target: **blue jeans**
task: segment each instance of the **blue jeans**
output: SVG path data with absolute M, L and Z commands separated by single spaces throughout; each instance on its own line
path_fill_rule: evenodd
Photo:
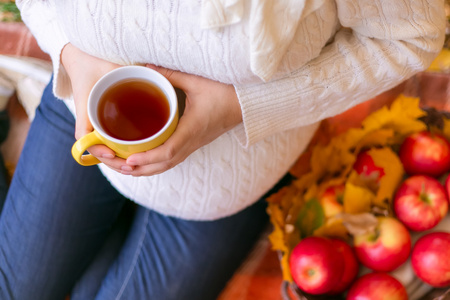
M 96 167 L 81 167 L 71 157 L 70 149 L 74 141 L 74 119 L 64 104 L 53 96 L 50 84 L 46 89 L 32 125 L 0 216 L 0 300 L 62 299 L 71 293 L 71 300 L 150 299 L 215 299 L 235 270 L 241 263 L 268 222 L 263 200 L 236 215 L 215 221 L 201 222 L 184 220 L 166 216 L 136 205 L 126 199 L 113 188 Z

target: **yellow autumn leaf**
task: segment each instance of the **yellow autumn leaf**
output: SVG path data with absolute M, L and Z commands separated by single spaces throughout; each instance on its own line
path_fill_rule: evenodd
M 429 65 L 428 71 L 436 71 L 436 72 L 448 70 L 450 67 L 450 50 L 444 48 L 434 60 L 430 66 Z
M 313 184 L 309 185 L 309 187 L 306 187 L 303 197 L 305 198 L 303 199 L 308 199 L 317 198 L 319 191 L 318 187 L 315 181 Z
M 347 152 L 356 147 L 356 145 L 360 143 L 360 142 L 369 131 L 362 128 L 352 128 L 338 136 L 333 139 L 332 142 L 340 146 L 343 150 L 343 151 L 347 151 Z
M 283 279 L 287 281 L 292 282 L 292 279 L 289 267 L 289 261 L 290 249 L 286 246 L 284 242 L 283 243 L 284 235 L 283 230 L 278 226 L 274 226 L 274 227 L 273 231 L 269 234 L 268 238 L 272 246 L 272 250 L 279 251 L 282 255 L 280 262 L 282 271 Z
M 270 233 L 268 237 L 271 243 L 272 249 L 282 251 L 287 253 L 288 249 L 284 242 L 284 230 L 277 224 L 278 225 L 273 224 L 274 228 L 272 232 Z
M 445 117 L 443 117 L 443 123 L 444 123 L 442 132 L 446 139 L 449 140 L 450 140 L 450 119 L 449 119 Z
M 303 204 L 303 196 L 299 192 L 292 184 L 281 189 L 277 193 L 273 194 L 267 198 L 268 206 L 267 210 L 273 225 L 284 229 L 287 225 L 295 223 L 298 212 Z M 286 244 L 291 239 L 288 235 L 297 235 L 293 232 L 287 232 L 284 230 L 283 242 Z M 298 238 L 292 242 L 294 243 L 298 242 Z
M 347 182 L 345 188 L 343 200 L 344 210 L 346 213 L 355 214 L 359 213 L 370 212 L 372 202 L 375 198 L 375 194 L 367 188 L 354 185 L 350 182 Z
M 283 213 L 279 206 L 274 203 L 269 203 L 268 211 L 273 228 L 272 232 L 269 234 L 268 238 L 272 246 L 272 250 L 280 252 L 282 256 L 280 262 L 284 281 L 285 280 L 291 282 L 292 280 L 289 268 L 288 260 L 291 250 L 288 246 L 285 240 L 286 239 L 284 218 Z
M 272 246 L 272 249 L 281 253 L 281 257 L 280 261 L 284 280 L 292 281 L 288 264 L 290 252 L 300 239 L 299 233 L 292 223 L 296 220 L 293 216 L 298 210 L 302 203 L 303 199 L 293 184 L 280 189 L 277 193 L 273 194 L 267 198 L 268 206 L 267 211 L 269 215 L 271 224 L 273 225 L 273 230 L 269 236 L 269 240 Z
M 388 107 L 385 106 L 380 109 L 374 112 L 367 117 L 366 117 L 362 123 L 362 127 L 369 131 L 377 130 L 378 129 L 382 128 L 387 124 L 391 122 L 392 117 L 390 113 L 390 111 Z
M 293 205 L 301 195 L 299 191 L 296 187 L 292 185 L 288 185 L 283 187 L 276 193 L 270 195 L 266 200 L 270 205 L 277 206 L 281 210 L 282 214 L 280 214 L 280 218 L 283 220 L 278 220 L 279 223 L 284 222 L 284 220 L 288 214 L 289 211 Z
M 311 161 L 311 172 L 317 175 L 317 180 L 321 178 L 326 174 L 332 173 L 337 171 L 342 168 L 342 163 L 339 159 L 340 155 L 340 151 L 335 148 L 333 144 L 328 145 L 323 147 L 315 147 L 312 154 Z
M 355 153 L 352 150 L 353 147 L 349 149 L 343 148 L 342 146 L 339 151 L 340 153 L 341 165 L 339 169 L 334 170 L 334 172 L 329 174 L 332 178 L 334 177 L 343 176 L 347 176 L 349 171 L 349 167 L 350 169 L 354 163 L 356 159 Z
M 417 119 L 426 115 L 426 112 L 421 109 L 419 104 L 421 99 L 417 97 L 410 97 L 403 95 L 405 94 L 400 94 L 396 99 L 391 105 L 390 109 L 391 113 L 398 117 L 399 116 L 403 116 L 410 119 Z M 395 119 L 401 119 L 400 117 Z
M 283 280 L 289 282 L 293 282 L 289 264 L 289 258 L 290 252 L 289 254 L 285 254 L 281 257 L 280 262 L 282 272 L 282 276 Z
M 349 163 L 353 163 L 354 159 L 352 150 L 359 141 L 363 138 L 366 133 L 364 130 L 358 129 L 351 129 L 337 136 L 330 141 L 327 145 L 314 147 L 310 162 L 311 166 L 312 172 L 319 173 L 324 172 L 328 174 L 333 174 L 340 171 L 346 167 Z
M 424 130 L 426 129 L 426 125 L 417 119 L 427 114 L 419 107 L 420 98 L 418 98 L 401 95 L 392 103 L 390 108 L 384 107 L 368 116 L 362 123 L 363 128 L 370 131 L 382 128 L 393 129 L 398 135 L 405 135 Z
M 400 101 L 395 101 L 391 109 L 391 113 L 393 118 L 392 122 L 390 123 L 388 127 L 394 130 L 398 136 L 405 136 L 417 132 L 422 131 L 427 129 L 427 125 L 418 119 L 419 118 L 424 116 L 427 114 L 419 108 L 419 98 L 415 98 L 400 96 Z
M 299 178 L 293 181 L 292 184 L 296 189 L 302 193 L 306 190 L 312 185 L 314 185 L 317 181 L 319 177 L 318 174 L 315 173 L 311 171 L 310 173 L 306 174 Z
M 379 129 L 378 130 L 374 130 L 369 132 L 363 137 L 360 140 L 357 145 L 356 152 L 359 153 L 360 149 L 376 147 L 389 145 L 393 143 L 393 139 L 395 134 L 393 129 Z
M 403 166 L 399 158 L 395 152 L 389 147 L 384 147 L 386 148 L 374 149 L 369 150 L 369 154 L 372 158 L 376 166 L 383 168 L 385 174 L 381 178 L 379 182 L 379 188 L 376 194 L 373 204 L 379 207 L 390 210 L 390 209 L 395 191 L 402 180 L 404 175 L 404 171 Z
M 346 239 L 349 237 L 347 228 L 344 225 L 342 219 L 334 218 L 330 218 L 322 226 L 315 230 L 313 235 L 316 236 L 328 237 L 331 238 L 331 237 L 336 238 Z

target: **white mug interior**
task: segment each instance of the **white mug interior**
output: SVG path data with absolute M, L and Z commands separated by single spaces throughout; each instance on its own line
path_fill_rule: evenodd
M 106 74 L 97 81 L 90 93 L 88 101 L 88 115 L 91 123 L 96 131 L 105 138 L 116 143 L 124 144 L 128 145 L 142 143 L 155 139 L 165 131 L 177 115 L 177 108 L 178 102 L 174 87 L 171 84 L 165 77 L 155 70 L 141 66 L 125 66 L 116 69 Z M 130 140 L 122 140 L 112 137 L 103 130 L 99 122 L 97 113 L 98 103 L 103 93 L 111 86 L 118 82 L 131 79 L 145 80 L 159 87 L 166 97 L 168 101 L 170 109 L 169 117 L 163 128 L 153 135 L 145 139 L 129 141 Z

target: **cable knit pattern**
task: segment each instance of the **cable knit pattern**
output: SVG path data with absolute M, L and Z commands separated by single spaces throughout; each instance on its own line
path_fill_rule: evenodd
M 101 171 L 119 191 L 134 201 L 162 213 L 187 219 L 208 220 L 230 215 L 253 203 L 281 178 L 304 149 L 321 119 L 337 114 L 392 87 L 417 72 L 426 68 L 441 49 L 444 37 L 445 20 L 443 0 L 321 0 L 322 5 L 299 22 L 288 48 L 282 55 L 276 72 L 268 83 L 264 83 L 250 68 L 251 40 L 248 33 L 251 26 L 250 1 L 245 0 L 241 21 L 220 28 L 206 29 L 201 27 L 201 0 L 188 1 L 174 0 L 94 0 L 60 1 L 16 0 L 28 25 L 43 49 L 51 54 L 55 67 L 55 94 L 66 101 L 73 112 L 73 105 L 70 101 L 71 85 L 59 60 L 60 49 L 69 41 L 82 50 L 92 55 L 124 65 L 151 63 L 235 85 L 243 113 L 243 123 L 193 154 L 185 162 L 158 176 L 136 178 L 121 175 L 100 164 Z M 283 18 L 283 11 L 269 12 L 267 17 Z M 252 5 L 258 5 L 263 0 L 252 0 Z
M 125 195 L 140 204 L 151 208 L 162 213 L 190 219 L 203 220 L 215 219 L 235 213 L 251 204 L 259 198 L 284 175 L 286 171 L 294 162 L 304 148 L 314 132 L 316 124 L 302 130 L 291 130 L 268 138 L 247 149 L 241 147 L 231 133 L 224 134 L 212 143 L 196 151 L 181 164 L 164 173 L 150 177 L 131 178 L 127 176 L 118 174 L 104 165 L 100 165 L 101 170 L 118 189 Z

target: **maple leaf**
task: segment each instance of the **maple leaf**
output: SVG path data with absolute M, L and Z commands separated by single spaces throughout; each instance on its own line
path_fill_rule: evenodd
M 381 178 L 379 184 L 379 188 L 373 201 L 373 204 L 381 208 L 387 209 L 389 210 L 392 205 L 392 201 L 395 191 L 402 180 L 404 175 L 404 171 L 403 166 L 400 160 L 397 155 L 390 147 L 385 147 L 380 149 L 372 149 L 368 151 L 374 161 L 375 165 L 383 168 L 385 174 Z
M 426 113 L 419 106 L 420 98 L 411 97 L 407 97 L 401 94 L 392 104 L 390 108 L 384 107 L 368 116 L 362 123 L 362 127 L 368 130 L 374 130 L 382 128 L 393 129 L 398 134 L 404 136 L 418 131 L 426 130 L 426 124 L 417 119 L 426 115 Z
M 382 146 L 390 145 L 394 143 L 394 139 L 395 133 L 393 129 L 387 129 L 382 128 L 368 132 L 358 141 L 355 152 L 359 153 L 361 149 L 366 148 L 370 148 Z
M 281 256 L 280 261 L 283 276 L 283 280 L 293 282 L 289 268 L 289 259 L 290 253 L 293 248 L 300 240 L 300 235 L 297 228 L 291 224 L 296 221 L 293 215 L 297 213 L 299 207 L 303 201 L 303 196 L 302 198 L 298 191 L 293 184 L 280 189 L 278 192 L 273 194 L 267 198 L 268 205 L 267 212 L 269 215 L 271 224 L 273 225 L 273 230 L 268 237 L 272 247 L 272 249 L 279 252 Z
M 367 187 L 363 187 L 355 185 L 349 181 L 346 183 L 343 200 L 344 210 L 346 213 L 353 214 L 366 212 L 370 212 L 371 207 L 372 203 L 375 198 L 375 194 L 369 189 Z M 354 175 L 357 172 L 353 172 Z

